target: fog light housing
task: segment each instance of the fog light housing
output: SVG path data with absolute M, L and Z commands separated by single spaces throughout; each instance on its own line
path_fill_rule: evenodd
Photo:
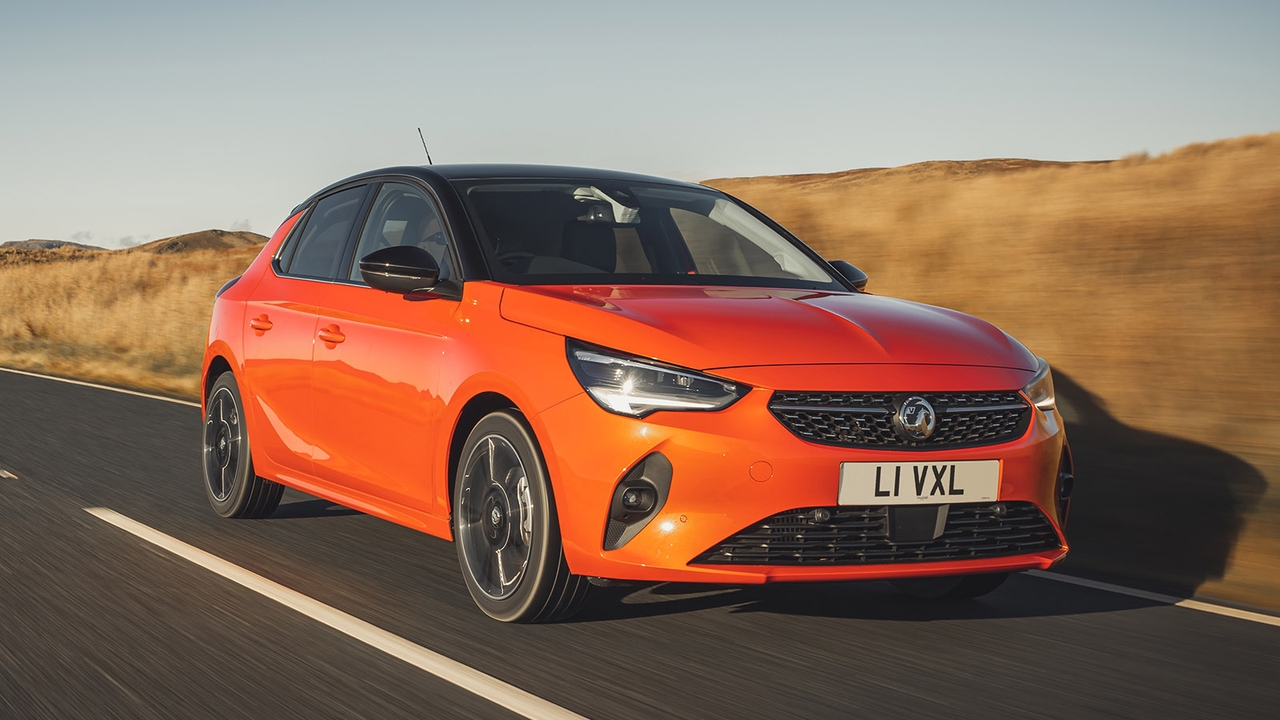
M 1057 475 L 1056 488 L 1059 522 L 1060 526 L 1065 528 L 1069 513 L 1070 505 L 1070 499 L 1074 490 L 1074 466 L 1073 457 L 1069 447 L 1064 442 Z
M 1059 474 L 1058 485 L 1059 490 L 1058 494 L 1059 500 L 1068 500 L 1073 490 L 1074 479 L 1074 475 L 1068 472 L 1062 472 Z
M 668 459 L 660 453 L 654 453 L 644 458 L 619 481 L 613 494 L 607 518 L 603 548 L 609 550 L 620 548 L 638 534 L 657 514 L 662 508 L 669 492 L 672 473 L 672 467 Z

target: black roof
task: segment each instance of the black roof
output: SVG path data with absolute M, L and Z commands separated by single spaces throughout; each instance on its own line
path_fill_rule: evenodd
M 394 166 L 360 173 L 334 183 L 318 191 L 297 206 L 293 213 L 309 204 L 316 198 L 342 186 L 371 178 L 396 175 L 416 177 L 434 186 L 438 182 L 485 179 L 546 179 L 599 180 L 619 182 L 642 182 L 708 189 L 703 185 L 653 176 L 609 170 L 577 167 L 528 164 L 495 163 L 491 164 L 439 164 L 427 166 Z
M 525 164 L 442 164 L 440 165 L 422 166 L 417 169 L 427 172 L 433 172 L 439 176 L 448 180 L 492 179 L 518 178 L 581 179 L 594 179 L 618 181 L 643 182 L 692 186 L 697 184 L 634 173 L 601 169 L 564 166 Z

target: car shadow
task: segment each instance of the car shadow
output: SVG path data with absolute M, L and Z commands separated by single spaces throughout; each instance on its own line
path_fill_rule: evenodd
M 1268 485 L 1263 475 L 1249 463 L 1233 455 L 1207 445 L 1130 427 L 1112 416 L 1100 400 L 1065 373 L 1054 370 L 1055 388 L 1074 456 L 1076 481 L 1067 528 L 1071 553 L 1059 570 L 1109 578 L 1125 584 L 1138 584 L 1183 597 L 1190 597 L 1206 580 L 1222 578 L 1247 516 L 1256 508 Z
M 359 511 L 342 506 L 323 499 L 313 498 L 280 504 L 270 517 L 274 519 L 293 519 L 348 516 L 361 514 Z
M 981 598 L 949 601 L 926 600 L 899 593 L 887 582 L 791 583 L 756 586 L 724 586 L 671 583 L 647 586 L 594 588 L 588 605 L 569 622 L 617 621 L 726 608 L 731 613 L 765 613 L 838 619 L 922 622 L 943 620 L 1004 619 L 1076 615 L 1131 610 L 1162 605 L 1154 601 L 1029 577 L 1015 577 L 995 592 Z

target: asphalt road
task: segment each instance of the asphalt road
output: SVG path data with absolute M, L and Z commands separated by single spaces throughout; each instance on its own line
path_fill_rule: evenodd
M 1016 577 L 988 598 L 943 606 L 904 598 L 882 583 L 785 586 L 749 589 L 675 586 L 600 589 L 575 622 L 545 626 L 506 626 L 486 619 L 472 604 L 462 584 L 452 544 L 291 491 L 272 519 L 223 521 L 206 507 L 198 463 L 199 412 L 193 407 L 0 372 L 0 468 L 17 476 L 0 482 L 0 718 L 396 718 L 513 717 L 512 713 L 105 523 L 83 509 L 103 506 L 576 713 L 592 718 L 966 717 L 1272 718 L 1280 711 L 1280 628 L 1033 577 Z

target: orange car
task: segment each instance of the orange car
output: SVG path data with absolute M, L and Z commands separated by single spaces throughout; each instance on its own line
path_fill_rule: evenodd
M 581 606 L 590 584 L 607 580 L 745 583 L 890 579 L 907 592 L 930 596 L 975 596 L 994 589 L 1009 572 L 1048 567 L 1063 557 L 1072 466 L 1047 364 L 994 326 L 953 311 L 866 293 L 866 275 L 843 261 L 827 262 L 763 214 L 721 192 L 697 185 L 615 172 L 552 167 L 462 165 L 394 168 L 357 175 L 323 190 L 296 208 L 247 271 L 218 291 L 204 362 L 204 478 L 209 501 L 225 517 L 261 517 L 274 511 L 285 485 L 455 542 L 464 578 L 479 608 L 500 621 L 545 621 L 566 617 Z

